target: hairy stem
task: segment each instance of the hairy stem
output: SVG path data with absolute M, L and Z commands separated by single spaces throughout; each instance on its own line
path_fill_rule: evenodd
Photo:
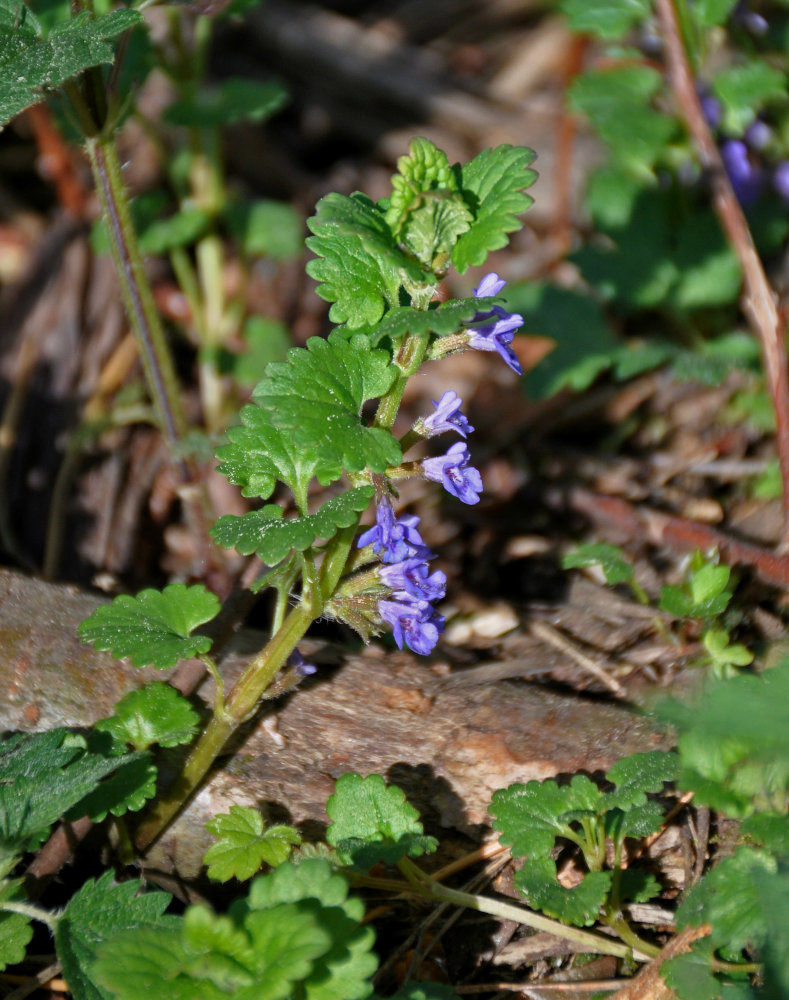
M 116 147 L 111 137 L 96 136 L 87 139 L 86 145 L 109 236 L 110 244 L 125 306 L 140 354 L 149 390 L 158 416 L 161 429 L 170 450 L 173 454 L 186 428 L 174 366 L 148 280 L 132 223 Z M 189 479 L 184 461 L 180 459 L 183 478 Z
M 160 799 L 137 830 L 135 841 L 137 848 L 142 851 L 157 839 L 198 788 L 216 759 L 236 729 L 251 717 L 259 706 L 262 696 L 316 616 L 311 602 L 299 604 L 286 618 L 281 627 L 264 648 L 249 664 L 227 697 L 223 710 L 212 717 L 186 759 L 180 775 Z

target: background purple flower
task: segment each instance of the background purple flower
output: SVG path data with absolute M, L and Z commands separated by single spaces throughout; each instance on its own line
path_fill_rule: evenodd
M 476 468 L 468 465 L 470 457 L 466 443 L 456 441 L 445 455 L 423 460 L 422 464 L 425 477 L 430 480 L 441 483 L 448 492 L 468 505 L 477 503 L 483 488 L 481 476 Z
M 749 204 L 757 199 L 761 191 L 763 178 L 760 168 L 752 164 L 749 158 L 746 144 L 742 140 L 729 139 L 722 143 L 720 149 L 723 162 L 735 193 L 742 204 Z
M 778 194 L 784 199 L 789 201 L 789 161 L 783 161 L 776 166 L 773 176 L 773 185 Z

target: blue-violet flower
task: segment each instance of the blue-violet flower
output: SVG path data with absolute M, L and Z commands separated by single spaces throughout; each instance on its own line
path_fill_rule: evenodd
M 457 431 L 461 436 L 465 437 L 474 430 L 465 415 L 460 411 L 463 401 L 454 390 L 446 390 L 438 402 L 432 401 L 437 410 L 422 420 L 422 427 L 429 437 L 451 430 Z
M 399 598 L 401 594 L 406 598 L 430 601 L 439 600 L 445 596 L 446 575 L 441 571 L 430 572 L 426 560 L 414 557 L 380 568 L 378 573 L 380 580 L 397 593 L 394 595 Z
M 442 484 L 448 492 L 468 505 L 477 503 L 483 488 L 481 476 L 476 468 L 468 465 L 470 456 L 465 442 L 455 442 L 445 455 L 423 460 L 422 465 L 425 478 Z
M 438 636 L 444 625 L 443 617 L 434 613 L 432 606 L 428 601 L 410 598 L 399 600 L 389 600 L 383 599 L 377 604 L 380 617 L 391 626 L 395 641 L 400 649 L 405 645 L 417 654 L 426 655 L 433 649 L 438 640 Z
M 752 164 L 749 158 L 747 146 L 743 141 L 735 139 L 727 139 L 721 145 L 720 150 L 722 159 L 736 196 L 742 204 L 748 204 L 756 200 L 760 192 L 762 184 L 762 175 L 760 170 Z
M 317 666 L 305 662 L 301 653 L 297 647 L 290 654 L 286 662 L 287 666 L 293 669 L 296 676 L 303 679 L 317 672 Z
M 498 352 L 511 369 L 521 376 L 523 371 L 517 356 L 510 346 L 514 336 L 514 331 L 523 325 L 523 317 L 518 314 L 511 314 L 499 306 L 494 306 L 490 311 L 476 314 L 473 322 L 494 321 L 470 328 L 469 346 L 475 349 Z M 493 272 L 484 277 L 477 288 L 473 290 L 474 297 L 479 298 L 497 295 L 504 287 L 506 282 L 498 277 L 497 273 Z
M 372 544 L 374 554 L 380 554 L 384 563 L 395 563 L 420 553 L 425 559 L 430 555 L 416 527 L 419 520 L 417 515 L 408 515 L 396 519 L 390 502 L 386 497 L 382 497 L 376 508 L 376 524 L 361 535 L 357 542 L 357 548 L 363 548 Z

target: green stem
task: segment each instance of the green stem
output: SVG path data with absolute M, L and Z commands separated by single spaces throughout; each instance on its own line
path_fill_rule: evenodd
M 139 850 L 144 850 L 158 837 L 194 793 L 235 730 L 252 716 L 258 707 L 264 693 L 316 616 L 313 601 L 304 601 L 287 616 L 280 628 L 263 649 L 249 664 L 227 697 L 223 710 L 213 716 L 187 758 L 179 776 L 157 803 L 137 830 L 135 841 Z
M 34 905 L 35 904 L 5 900 L 0 903 L 0 911 L 5 912 L 11 912 L 19 914 L 46 924 L 53 932 L 57 924 L 57 919 L 56 915 Z
M 117 150 L 112 137 L 96 136 L 87 139 L 86 145 L 109 236 L 112 253 L 131 327 L 137 343 L 147 382 L 166 442 L 173 453 L 186 428 L 174 366 L 144 267 L 142 257 L 131 220 L 128 200 L 123 182 Z M 190 478 L 182 459 L 180 463 L 184 479 Z
M 603 915 L 604 922 L 615 931 L 620 938 L 632 949 L 634 955 L 643 954 L 647 956 L 647 960 L 654 958 L 660 954 L 660 948 L 649 943 L 640 938 L 632 929 L 621 913 Z
M 375 427 L 391 428 L 397 415 L 404 391 L 410 376 L 418 370 L 425 356 L 429 340 L 429 334 L 409 334 L 404 339 L 394 359 L 394 363 L 400 370 L 388 392 L 381 398 L 374 423 Z
M 510 920 L 582 945 L 589 952 L 624 958 L 631 956 L 640 961 L 649 961 L 659 951 L 641 941 L 634 947 L 607 938 L 597 934 L 566 925 L 535 913 L 530 910 L 499 900 L 455 890 L 434 882 L 430 888 L 430 897 L 493 915 L 505 920 Z

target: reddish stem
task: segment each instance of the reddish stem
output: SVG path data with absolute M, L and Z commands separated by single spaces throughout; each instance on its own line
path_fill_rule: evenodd
M 776 443 L 783 487 L 783 526 L 780 544 L 782 550 L 789 546 L 789 379 L 784 335 L 785 330 L 778 313 L 775 294 L 769 284 L 757 252 L 746 220 L 728 177 L 714 139 L 706 122 L 681 35 L 674 0 L 654 0 L 665 43 L 669 76 L 678 107 L 684 116 L 702 165 L 710 175 L 713 206 L 726 235 L 739 259 L 743 274 L 742 309 L 752 330 L 760 339 L 767 382 L 776 417 Z

